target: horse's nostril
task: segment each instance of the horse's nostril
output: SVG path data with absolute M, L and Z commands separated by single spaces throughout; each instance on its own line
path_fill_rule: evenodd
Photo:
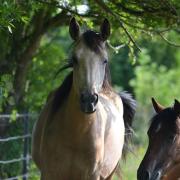
M 158 171 L 155 175 L 155 179 L 159 180 L 161 176 L 161 171 Z
M 85 103 L 87 98 L 86 99 L 85 93 L 82 93 L 80 97 L 81 102 Z
M 92 93 L 84 92 L 86 93 L 82 93 L 80 97 L 80 104 L 82 112 L 88 113 L 92 113 L 96 111 L 96 105 L 98 101 L 98 95 L 96 94 L 90 94 Z
M 150 172 L 147 170 L 139 169 L 137 173 L 137 179 L 140 180 L 150 180 Z
M 95 103 L 95 105 L 98 101 L 98 95 L 96 93 L 92 95 L 93 94 L 86 93 L 82 93 L 80 98 L 82 103 Z
M 98 95 L 96 93 L 93 95 L 92 96 L 91 102 L 96 103 L 98 102 Z
M 150 178 L 150 174 L 148 170 L 146 170 L 144 176 L 145 179 L 143 180 L 149 180 Z

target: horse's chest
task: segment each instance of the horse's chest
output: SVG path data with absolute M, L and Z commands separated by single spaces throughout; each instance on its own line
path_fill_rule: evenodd
M 43 154 L 44 160 L 45 172 L 49 171 L 48 176 L 51 174 L 58 177 L 60 176 L 67 177 L 69 174 L 76 179 L 76 177 L 83 177 L 79 179 L 85 180 L 89 177 L 96 174 L 99 172 L 103 158 L 103 139 L 100 135 L 97 139 L 97 137 L 92 136 L 92 130 L 90 130 L 84 134 L 83 133 L 81 138 L 80 135 L 76 135 L 75 132 L 71 132 L 67 133 L 63 128 L 58 130 L 53 126 L 51 130 L 50 128 L 47 133 L 46 131 L 45 137 L 46 141 L 44 143 Z

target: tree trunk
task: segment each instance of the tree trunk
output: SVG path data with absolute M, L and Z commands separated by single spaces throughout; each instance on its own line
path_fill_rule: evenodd
M 9 93 L 8 97 L 11 98 L 10 97 L 14 99 L 15 103 L 14 105 L 10 104 L 7 100 L 3 108 L 3 113 L 11 113 L 14 107 L 19 111 L 17 112 L 22 112 L 27 111 L 26 106 L 24 103 L 25 90 L 27 75 L 28 72 L 34 55 L 35 55 L 36 51 L 39 47 L 42 36 L 51 28 L 59 26 L 67 25 L 69 21 L 69 14 L 68 16 L 66 11 L 61 11 L 60 13 L 53 17 L 49 14 L 48 10 L 44 9 L 36 13 L 25 34 L 21 35 L 15 37 L 12 42 L 13 46 L 10 53 L 7 53 L 10 55 L 7 55 L 9 60 L 4 61 L 7 63 L 3 63 L 0 65 L 0 69 L 2 69 L 6 66 L 6 69 L 4 69 L 4 74 L 10 74 L 14 76 L 13 78 L 13 90 Z M 9 122 L 7 120 L 7 123 L 0 131 L 1 136 L 6 131 Z M 25 29 L 23 26 L 21 29 Z M 1 119 L 0 121 L 0 127 L 1 125 Z M 19 33 L 22 34 L 22 32 Z M 13 74 L 14 71 L 14 75 Z

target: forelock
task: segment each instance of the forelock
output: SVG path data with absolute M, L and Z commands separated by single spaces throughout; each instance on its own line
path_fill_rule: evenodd
M 102 38 L 99 33 L 97 33 L 91 30 L 87 30 L 89 31 L 84 32 L 82 35 L 83 40 L 87 47 L 91 49 L 93 51 L 97 53 L 99 53 L 102 48 L 103 42 Z
M 161 113 L 155 115 L 152 119 L 150 123 L 150 129 L 153 129 L 158 127 L 160 123 L 162 126 L 162 124 L 168 128 L 168 129 L 173 130 L 175 129 L 173 127 L 177 126 L 176 125 L 176 118 L 175 113 L 174 113 L 172 108 L 168 108 L 164 109 Z

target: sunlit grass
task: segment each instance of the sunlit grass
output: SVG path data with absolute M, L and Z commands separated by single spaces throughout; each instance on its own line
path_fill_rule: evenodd
M 137 170 L 142 159 L 143 159 L 146 149 L 146 148 L 139 147 L 137 148 L 138 147 L 134 148 L 133 153 L 128 153 L 127 157 L 125 161 L 121 163 L 121 172 L 123 180 L 136 180 L 137 174 Z M 114 177 L 113 180 L 118 180 L 118 178 L 116 177 Z

